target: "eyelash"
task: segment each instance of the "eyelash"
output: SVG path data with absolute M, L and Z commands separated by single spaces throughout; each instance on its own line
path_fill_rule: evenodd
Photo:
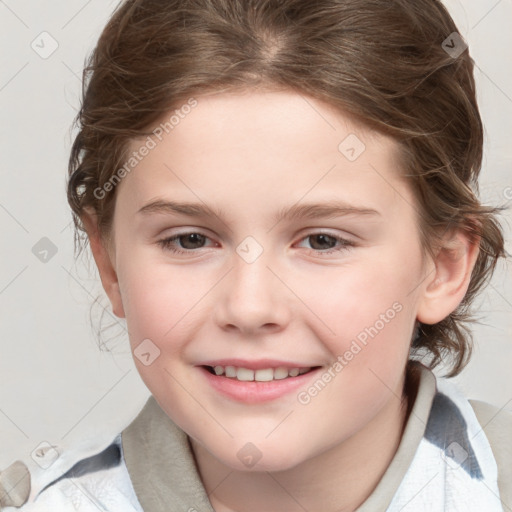
M 342 244 L 337 248 L 333 248 L 326 250 L 322 250 L 308 249 L 316 254 L 325 255 L 349 250 L 357 246 L 355 243 L 349 240 L 322 232 L 311 233 L 302 238 L 301 241 L 313 236 L 324 235 L 335 240 L 336 241 Z M 180 238 L 193 234 L 197 234 L 207 239 L 210 238 L 202 233 L 194 231 L 192 232 L 186 232 L 175 235 L 171 237 L 160 240 L 156 243 L 165 250 L 177 254 L 190 254 L 202 248 L 194 249 L 182 250 L 175 247 L 172 244 Z

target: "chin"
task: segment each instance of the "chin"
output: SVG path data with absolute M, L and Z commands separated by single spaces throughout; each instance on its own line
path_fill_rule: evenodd
M 219 453 L 215 451 L 210 452 L 216 458 L 225 465 L 236 471 L 253 472 L 276 472 L 290 470 L 306 460 L 308 455 L 300 453 L 293 447 L 284 447 L 281 445 L 280 449 L 267 443 L 267 446 L 259 448 L 257 445 L 248 442 L 236 451 L 235 458 L 231 448 L 228 453 Z

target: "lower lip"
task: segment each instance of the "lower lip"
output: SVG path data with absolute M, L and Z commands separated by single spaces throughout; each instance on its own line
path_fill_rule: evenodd
M 293 392 L 302 386 L 318 372 L 322 368 L 318 368 L 307 373 L 292 377 L 264 382 L 254 381 L 240 381 L 236 379 L 223 376 L 218 376 L 211 373 L 203 367 L 198 367 L 209 383 L 215 390 L 228 397 L 235 400 L 246 403 L 258 403 L 277 399 L 285 395 Z

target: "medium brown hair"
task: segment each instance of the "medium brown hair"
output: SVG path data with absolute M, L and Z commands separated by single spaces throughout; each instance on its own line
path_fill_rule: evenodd
M 412 353 L 430 353 L 430 367 L 451 358 L 451 376 L 461 372 L 471 353 L 471 331 L 463 324 L 474 321 L 469 308 L 476 294 L 491 277 L 498 259 L 505 255 L 503 233 L 496 216 L 504 207 L 484 207 L 477 197 L 483 145 L 483 130 L 475 95 L 473 63 L 467 50 L 456 56 L 447 52 L 443 42 L 458 30 L 444 6 L 437 0 L 167 0 L 123 0 L 115 10 L 84 67 L 82 105 L 75 122 L 79 129 L 71 150 L 67 193 L 75 226 L 75 251 L 83 249 L 88 241 L 81 219 L 85 207 L 93 208 L 98 216 L 98 226 L 105 241 L 110 242 L 116 187 L 99 198 L 97 193 L 128 160 L 127 145 L 136 137 L 145 136 L 162 116 L 194 95 L 266 86 L 291 90 L 325 101 L 373 130 L 392 137 L 399 145 L 402 170 L 416 199 L 423 253 L 433 255 L 441 243 L 441 235 L 455 228 L 464 230 L 481 247 L 467 293 L 457 309 L 436 325 L 417 324 L 412 341 Z

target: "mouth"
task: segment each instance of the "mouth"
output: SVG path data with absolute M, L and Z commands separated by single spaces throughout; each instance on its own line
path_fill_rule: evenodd
M 265 403 L 283 398 L 286 404 L 300 388 L 306 385 L 322 371 L 323 366 L 309 366 L 296 360 L 285 361 L 272 358 L 248 359 L 228 358 L 202 361 L 197 367 L 209 388 L 218 396 L 241 403 L 250 404 Z
M 309 373 L 321 367 L 318 366 L 308 367 L 286 367 L 282 366 L 274 368 L 270 367 L 269 368 L 253 369 L 228 365 L 228 366 L 217 365 L 213 366 L 203 365 L 202 367 L 211 374 L 220 377 L 242 382 L 268 382 L 293 378 Z

